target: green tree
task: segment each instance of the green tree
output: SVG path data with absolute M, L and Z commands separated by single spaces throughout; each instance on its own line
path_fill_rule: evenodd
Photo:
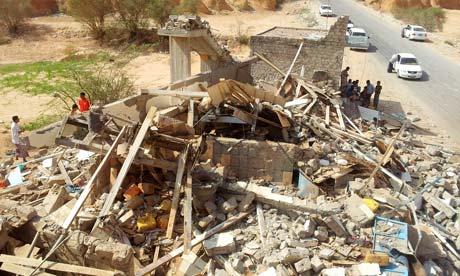
M 173 9 L 173 13 L 176 14 L 196 14 L 197 12 L 198 0 L 181 0 L 180 4 L 176 7 Z
M 168 20 L 172 10 L 174 6 L 173 5 L 170 0 L 151 0 L 150 3 L 149 9 L 150 13 L 150 17 L 158 24 L 163 26 Z
M 105 17 L 113 12 L 111 0 L 65 0 L 65 10 L 66 10 L 79 21 L 86 25 L 89 29 L 92 34 L 95 38 L 100 38 L 104 36 L 104 31 Z
M 11 36 L 17 34 L 19 28 L 30 15 L 31 13 L 31 8 L 29 0 L 0 0 L 0 25 L 6 28 L 6 29 Z
M 123 24 L 126 29 L 130 31 L 132 36 L 136 35 L 140 29 L 148 26 L 149 21 L 151 14 L 150 8 L 151 0 L 113 0 L 114 10 L 116 11 L 119 21 Z

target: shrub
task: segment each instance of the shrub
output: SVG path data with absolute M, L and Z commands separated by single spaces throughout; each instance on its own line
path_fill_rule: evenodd
M 240 44 L 248 45 L 250 40 L 249 31 L 250 28 L 248 26 L 245 30 L 243 27 L 243 22 L 239 21 L 237 21 L 236 29 L 236 33 L 234 37 L 235 41 L 236 41 Z
M 126 73 L 118 68 L 112 67 L 101 66 L 91 70 L 77 71 L 72 71 L 72 77 L 77 84 L 78 90 L 71 94 L 75 94 L 82 91 L 86 93 L 91 101 L 105 104 L 121 99 L 133 94 L 134 90 L 134 86 L 133 83 Z
M 396 18 L 409 23 L 423 26 L 429 31 L 442 30 L 443 25 L 445 21 L 445 13 L 443 9 L 438 7 L 432 7 L 428 8 L 396 8 L 391 11 Z
M 174 7 L 172 11 L 173 14 L 196 14 L 197 12 L 198 0 L 181 0 L 179 6 Z
M 125 28 L 131 32 L 131 36 L 135 36 L 140 29 L 147 27 L 149 22 L 149 18 L 151 14 L 150 7 L 150 0 L 113 0 L 114 10 L 116 11 L 118 20 Z
M 31 13 L 31 9 L 30 5 L 29 0 L 0 0 L 0 25 L 6 28 L 9 34 L 13 35 L 17 34 L 19 28 L 30 15 Z
M 24 130 L 29 131 L 31 131 L 36 130 L 55 122 L 61 118 L 61 116 L 56 114 L 54 115 L 50 115 L 42 114 L 33 121 L 30 122 L 24 125 Z
M 172 2 L 169 0 L 151 0 L 150 3 L 149 7 L 150 17 L 157 23 L 162 26 L 167 22 L 172 11 L 173 7 Z
M 92 34 L 95 38 L 101 38 L 104 34 L 104 29 L 105 17 L 112 12 L 112 5 L 110 0 L 66 0 L 65 5 L 65 9 L 73 16 L 79 21 L 86 25 L 89 29 Z

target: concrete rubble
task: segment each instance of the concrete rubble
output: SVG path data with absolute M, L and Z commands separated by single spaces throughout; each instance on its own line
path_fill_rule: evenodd
M 312 83 L 295 74 L 286 74 L 270 87 L 229 79 L 200 81 L 181 90 L 161 89 L 145 92 L 75 118 L 67 118 L 55 127 L 33 134 L 38 136 L 53 133 L 53 145 L 42 146 L 28 163 L 18 165 L 5 159 L 0 168 L 6 187 L 0 190 L 0 270 L 28 276 L 37 267 L 41 273 L 95 275 L 185 275 L 360 275 L 378 275 L 391 272 L 394 266 L 403 271 L 414 271 L 415 275 L 459 275 L 460 259 L 460 191 L 458 154 L 440 146 L 424 144 L 414 132 L 423 130 L 408 120 L 392 117 L 374 123 L 344 112 L 342 99 L 333 82 Z M 194 28 L 193 20 L 181 25 L 176 17 L 168 26 L 169 30 Z M 278 71 L 284 72 L 266 58 L 264 62 Z M 199 24 L 196 28 L 208 30 L 209 26 Z M 31 135 L 30 145 L 37 143 Z M 398 261 L 403 256 L 407 262 Z

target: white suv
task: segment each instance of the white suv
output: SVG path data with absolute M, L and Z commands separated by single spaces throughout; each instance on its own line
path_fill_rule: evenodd
M 401 36 L 409 39 L 410 40 L 418 40 L 423 41 L 427 39 L 427 34 L 426 30 L 422 26 L 414 25 L 408 25 L 402 29 Z
M 319 12 L 320 15 L 323 16 L 332 16 L 334 15 L 332 9 L 330 5 L 320 5 Z

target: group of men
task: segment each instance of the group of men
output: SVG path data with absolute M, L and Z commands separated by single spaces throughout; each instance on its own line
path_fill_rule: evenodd
M 359 84 L 359 80 L 355 80 L 349 79 L 349 73 L 350 67 L 346 67 L 341 73 L 341 89 L 343 97 L 348 101 L 360 101 L 362 106 L 368 108 L 370 107 L 371 99 L 373 95 L 373 106 L 376 111 L 378 109 L 379 99 L 382 89 L 381 81 L 377 81 L 375 86 L 367 79 L 366 84 L 362 90 Z
M 16 115 L 12 117 L 11 132 L 12 142 L 15 146 L 15 156 L 17 161 L 20 158 L 22 158 L 24 162 L 27 162 L 27 157 L 29 157 L 26 146 L 25 144 L 21 142 L 20 135 L 23 131 L 20 127 L 19 124 L 20 121 L 19 116 Z M 80 98 L 78 104 L 73 104 L 70 116 L 76 116 L 78 113 L 78 111 L 83 112 L 87 112 L 90 108 L 90 101 L 86 98 L 86 94 L 84 92 L 80 92 Z

